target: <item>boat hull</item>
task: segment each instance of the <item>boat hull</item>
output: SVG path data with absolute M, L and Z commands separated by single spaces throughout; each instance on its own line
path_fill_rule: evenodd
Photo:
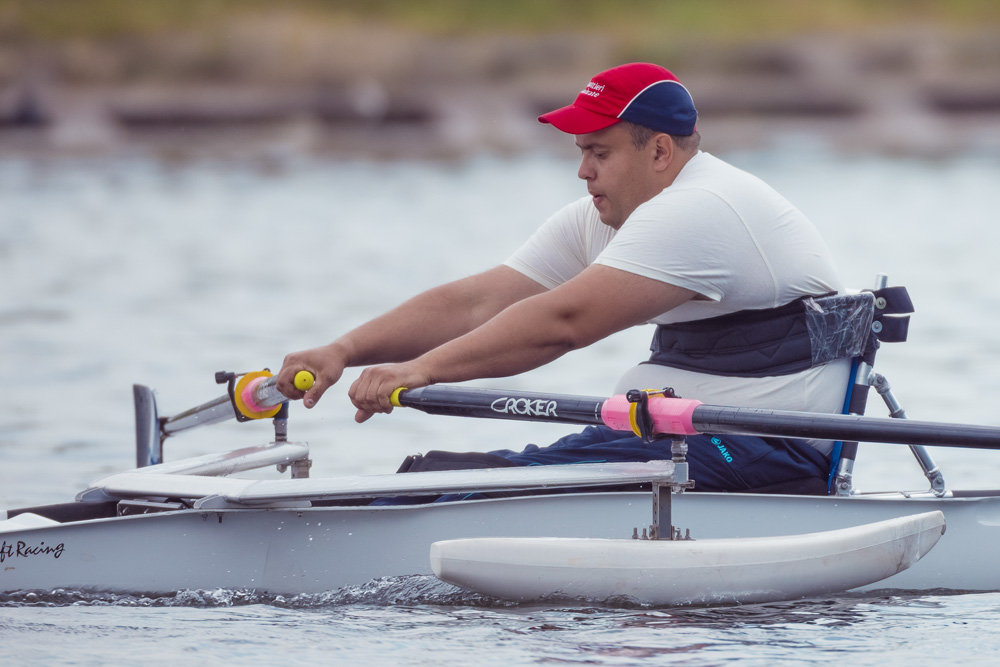
M 473 537 L 551 537 L 626 538 L 649 524 L 651 502 L 649 493 L 600 492 L 542 495 L 405 506 L 187 510 L 77 521 L 0 533 L 0 587 L 2 591 L 69 589 L 161 593 L 187 589 L 251 589 L 283 594 L 322 592 L 364 583 L 380 577 L 430 573 L 429 547 L 435 541 Z M 697 539 L 775 536 L 836 529 L 936 510 L 943 511 L 949 528 L 934 550 L 912 568 L 868 587 L 913 590 L 939 589 L 1000 590 L 1000 572 L 990 556 L 1000 548 L 1000 497 L 947 498 L 774 496 L 741 494 L 687 493 L 673 499 L 673 522 Z

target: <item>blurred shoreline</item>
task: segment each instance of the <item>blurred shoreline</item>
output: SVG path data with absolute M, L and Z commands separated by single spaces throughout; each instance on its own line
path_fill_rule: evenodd
M 573 34 L 433 38 L 376 27 L 353 26 L 351 35 L 316 37 L 318 53 L 309 66 L 294 72 L 280 65 L 280 44 L 262 44 L 241 68 L 217 67 L 217 71 L 178 74 L 184 51 L 159 56 L 159 74 L 131 78 L 122 62 L 128 51 L 79 51 L 85 55 L 35 48 L 0 79 L 0 154 L 51 157 L 141 155 L 170 159 L 222 158 L 276 160 L 305 156 L 383 159 L 451 159 L 484 152 L 504 155 L 556 151 L 572 155 L 567 138 L 535 121 L 537 114 L 570 102 L 592 73 L 623 61 L 621 45 L 613 39 Z M 793 142 L 848 152 L 933 156 L 1000 153 L 1000 29 L 887 28 L 860 34 L 830 33 L 738 44 L 682 45 L 672 68 L 692 91 L 699 110 L 704 149 L 719 152 L 780 146 Z

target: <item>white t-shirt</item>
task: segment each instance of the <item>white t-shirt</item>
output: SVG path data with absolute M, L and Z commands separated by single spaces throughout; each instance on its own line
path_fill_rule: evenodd
M 568 281 L 594 262 L 695 291 L 701 296 L 650 320 L 658 324 L 698 320 L 743 310 L 778 307 L 802 296 L 843 291 L 826 244 L 810 221 L 795 207 L 763 181 L 702 151 L 685 165 L 673 183 L 656 196 L 637 207 L 618 231 L 602 223 L 589 195 L 566 206 L 550 218 L 504 263 L 550 289 Z M 685 371 L 655 364 L 642 364 L 628 371 L 615 386 L 616 394 L 631 388 L 673 387 L 679 395 L 713 404 L 829 412 L 841 412 L 850 366 L 849 360 L 841 360 L 794 374 L 761 378 L 725 377 Z

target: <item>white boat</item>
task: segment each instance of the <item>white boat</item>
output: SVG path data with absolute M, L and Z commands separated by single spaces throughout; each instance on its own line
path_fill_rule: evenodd
M 76 502 L 0 511 L 0 591 L 69 589 L 158 593 L 187 589 L 252 589 L 283 594 L 323 592 L 396 575 L 431 574 L 429 554 L 431 543 L 461 538 L 518 537 L 621 539 L 646 530 L 652 537 L 670 538 L 680 528 L 698 540 L 782 536 L 838 529 L 936 511 L 944 514 L 948 529 L 935 548 L 912 567 L 861 588 L 1000 590 L 1000 574 L 991 556 L 1000 546 L 1000 496 L 998 492 L 894 493 L 840 496 L 807 496 L 671 492 L 687 486 L 685 462 L 557 466 L 433 472 L 309 479 L 307 445 L 285 441 L 285 414 L 275 416 L 276 441 L 269 445 L 146 466 L 98 480 L 78 495 Z M 861 418 L 798 413 L 795 422 L 816 422 L 818 429 L 845 428 L 844 438 L 856 437 L 855 428 L 890 433 L 880 441 L 901 443 L 922 432 L 924 444 L 957 443 L 975 447 L 1000 448 L 1000 429 Z M 152 459 L 163 437 L 188 427 L 234 417 L 232 404 L 222 398 L 171 418 L 158 419 L 149 389 L 137 388 L 138 458 Z M 459 491 L 502 491 L 501 497 L 401 505 L 370 505 L 372 498 L 401 495 L 434 495 Z M 271 465 L 293 472 L 290 479 L 249 480 L 229 475 Z M 730 419 L 725 407 L 687 408 L 689 417 L 710 414 Z M 645 480 L 654 492 L 599 490 Z M 456 405 L 491 399 L 488 392 L 464 393 Z M 756 422 L 767 421 L 760 411 L 738 411 Z M 784 413 L 767 413 L 780 422 Z

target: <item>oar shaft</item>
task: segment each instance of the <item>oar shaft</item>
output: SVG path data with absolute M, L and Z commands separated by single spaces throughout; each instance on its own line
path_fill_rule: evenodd
M 898 419 L 706 405 L 696 401 L 652 395 L 647 400 L 655 434 L 736 434 L 796 438 L 877 442 L 896 444 L 946 446 L 1000 450 L 1000 428 L 994 427 Z M 415 408 L 433 414 L 583 424 L 606 425 L 619 430 L 636 429 L 636 408 L 623 396 L 604 398 L 433 385 L 399 392 L 396 399 L 398 405 Z
M 161 426 L 162 436 L 165 437 L 195 427 L 221 422 L 235 417 L 235 412 L 229 395 L 224 395 L 217 398 L 167 418 L 163 419 Z
M 274 407 L 290 400 L 280 392 L 276 387 L 276 377 L 268 377 L 255 388 L 254 393 L 257 403 L 264 407 Z
M 440 385 L 430 386 L 398 392 L 398 405 L 414 408 L 431 414 L 502 419 L 600 425 L 604 423 L 601 417 L 601 408 L 604 402 L 604 398 L 530 392 L 507 391 Z
M 235 418 L 236 414 L 231 396 L 226 394 L 163 420 L 161 426 L 162 437 L 166 437 L 182 431 Z M 288 400 L 276 387 L 276 378 L 269 376 L 258 376 L 240 390 L 241 398 L 239 405 L 251 404 L 255 410 L 265 412 L 277 407 Z M 244 414 L 248 417 L 255 417 L 254 413 Z
M 994 427 L 884 418 L 818 413 L 811 413 L 705 405 L 700 405 L 693 411 L 692 424 L 698 432 L 739 434 L 796 438 L 877 442 L 895 444 L 945 446 L 987 449 L 1000 449 L 1000 429 Z

